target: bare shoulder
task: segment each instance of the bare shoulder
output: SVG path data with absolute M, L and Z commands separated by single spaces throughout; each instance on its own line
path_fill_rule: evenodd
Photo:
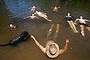
M 59 54 L 61 54 L 65 52 L 65 50 L 64 49 L 60 49 L 59 52 Z

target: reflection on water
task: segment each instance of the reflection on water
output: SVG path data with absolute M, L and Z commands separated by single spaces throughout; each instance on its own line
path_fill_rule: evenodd
M 32 14 L 32 13 L 29 12 L 29 8 L 33 6 L 34 4 L 37 8 L 37 10 L 44 12 L 46 12 L 49 18 L 52 19 L 54 24 L 59 23 L 60 25 L 60 29 L 58 37 L 56 41 L 56 43 L 61 47 L 59 48 L 63 48 L 63 47 L 65 43 L 65 39 L 68 38 L 70 40 L 70 44 L 67 52 L 61 55 L 60 55 L 55 59 L 54 60 L 90 60 L 90 42 L 90 34 L 85 28 L 85 32 L 86 36 L 84 37 L 83 37 L 78 34 L 74 34 L 72 30 L 70 28 L 67 23 L 64 19 L 65 14 L 68 12 L 70 12 L 74 19 L 75 20 L 79 15 L 83 15 L 85 18 L 90 19 L 90 4 L 89 2 L 90 0 L 4 0 L 5 4 L 5 6 L 0 2 L 0 19 L 0 44 L 5 43 L 9 41 L 20 34 L 22 31 L 26 30 L 30 33 L 33 34 L 44 47 L 47 40 L 46 39 L 46 34 L 51 25 L 51 23 L 46 21 L 47 20 L 42 19 L 42 18 L 38 20 L 33 20 L 29 19 L 23 20 L 23 18 Z M 48 58 L 45 54 L 41 52 L 39 48 L 35 45 L 33 40 L 31 39 L 29 39 L 25 42 L 21 42 L 23 43 L 18 44 L 18 47 L 12 47 L 8 46 L 4 47 L 0 47 L 0 60 L 50 60 L 48 59 L 52 60 L 53 59 Z M 8 27 L 10 22 L 12 22 L 18 27 L 14 30 L 12 30 Z M 52 10 L 55 5 L 60 6 L 59 12 L 58 13 L 54 13 Z M 80 33 L 80 29 L 77 25 L 77 29 L 79 30 Z M 56 28 L 54 25 L 54 32 Z

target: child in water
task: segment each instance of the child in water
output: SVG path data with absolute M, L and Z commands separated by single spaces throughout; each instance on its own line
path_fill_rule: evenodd
M 9 27 L 13 29 L 17 28 L 16 27 L 13 23 L 10 23 Z
M 58 12 L 58 10 L 60 7 L 55 6 L 53 10 L 54 12 Z

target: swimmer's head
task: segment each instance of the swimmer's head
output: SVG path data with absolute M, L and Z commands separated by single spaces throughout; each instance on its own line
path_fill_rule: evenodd
M 81 17 L 80 15 L 80 19 L 83 19 L 82 15 Z
M 32 7 L 35 8 L 35 6 Z
M 70 13 L 67 13 L 68 16 L 70 16 Z

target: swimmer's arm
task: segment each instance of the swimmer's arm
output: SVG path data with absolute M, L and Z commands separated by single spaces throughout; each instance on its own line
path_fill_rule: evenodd
M 33 35 L 31 35 L 31 39 L 32 37 L 33 39 L 35 42 L 35 43 L 42 51 L 43 52 L 45 53 L 45 48 L 37 41 Z
M 68 45 L 69 41 L 70 40 L 66 39 L 66 43 L 63 49 L 60 49 L 59 54 L 64 54 L 62 53 L 66 52 Z
M 30 18 L 32 16 L 29 16 L 25 18 Z
M 85 21 L 86 21 L 90 22 L 90 20 L 85 19 Z
M 75 26 L 76 25 L 78 24 L 76 22 L 80 19 L 77 18 L 74 22 Z
M 79 19 L 78 18 L 73 22 L 76 23 Z
M 40 19 L 38 17 L 35 18 Z
M 36 12 L 33 14 L 38 14 Z
M 22 19 L 30 18 L 32 16 L 29 16 Z
M 35 18 L 39 19 L 36 15 Z

